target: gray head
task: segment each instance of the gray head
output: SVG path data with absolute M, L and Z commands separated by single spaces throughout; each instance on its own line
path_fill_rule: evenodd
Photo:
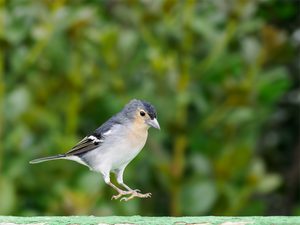
M 126 105 L 125 106 L 122 111 L 125 116 L 129 119 L 131 120 L 135 120 L 137 122 L 146 124 L 155 128 L 160 129 L 159 122 L 158 124 L 156 110 L 153 105 L 145 101 L 141 100 L 133 99 Z

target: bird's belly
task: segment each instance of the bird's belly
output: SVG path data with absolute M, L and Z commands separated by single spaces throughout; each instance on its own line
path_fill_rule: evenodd
M 140 151 L 141 151 L 143 146 L 138 146 L 134 148 L 128 148 L 128 146 L 124 146 L 120 147 L 119 151 L 115 151 L 115 154 L 113 155 L 108 154 L 107 161 L 111 163 L 111 170 L 114 170 L 126 165 L 135 158 Z
M 118 144 L 114 144 L 113 146 L 103 146 L 91 152 L 86 158 L 90 167 L 94 170 L 98 172 L 109 171 L 117 169 L 127 165 L 131 161 L 135 158 L 137 154 L 141 151 L 147 139 L 145 138 L 136 143 L 129 142 L 128 140 L 118 140 Z

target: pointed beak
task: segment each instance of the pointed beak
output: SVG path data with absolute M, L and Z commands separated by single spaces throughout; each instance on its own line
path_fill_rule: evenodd
M 147 122 L 148 125 L 160 130 L 160 126 L 156 118 L 149 120 Z

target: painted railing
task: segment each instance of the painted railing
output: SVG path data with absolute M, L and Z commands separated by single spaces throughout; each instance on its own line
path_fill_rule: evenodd
M 56 217 L 24 217 L 4 216 L 0 216 L 0 225 L 14 225 L 16 224 L 29 225 L 79 225 L 83 224 L 90 225 L 150 225 L 300 225 L 300 217 L 289 217 L 277 216 L 267 217 L 216 217 L 212 216 L 204 217 L 152 217 L 132 216 L 124 217 L 118 216 L 106 217 L 84 216 Z

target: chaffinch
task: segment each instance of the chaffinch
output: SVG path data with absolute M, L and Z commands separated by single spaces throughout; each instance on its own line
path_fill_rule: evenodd
M 32 164 L 53 160 L 62 159 L 73 160 L 88 167 L 90 170 L 101 173 L 106 184 L 107 184 L 116 190 L 118 194 L 112 196 L 112 199 L 119 199 L 127 201 L 134 198 L 134 197 L 145 198 L 151 197 L 151 193 L 142 194 L 138 189 L 133 190 L 123 182 L 123 174 L 126 167 L 137 155 L 144 146 L 147 139 L 149 126 L 160 129 L 155 108 L 150 103 L 140 100 L 133 99 L 129 102 L 121 111 L 109 119 L 101 126 L 95 130 L 92 134 L 88 135 L 84 138 L 67 153 L 36 159 L 29 162 Z M 114 185 L 110 180 L 110 174 L 111 172 L 116 174 L 118 184 L 126 189 L 123 190 Z M 131 195 L 128 197 L 121 197 L 125 195 Z

